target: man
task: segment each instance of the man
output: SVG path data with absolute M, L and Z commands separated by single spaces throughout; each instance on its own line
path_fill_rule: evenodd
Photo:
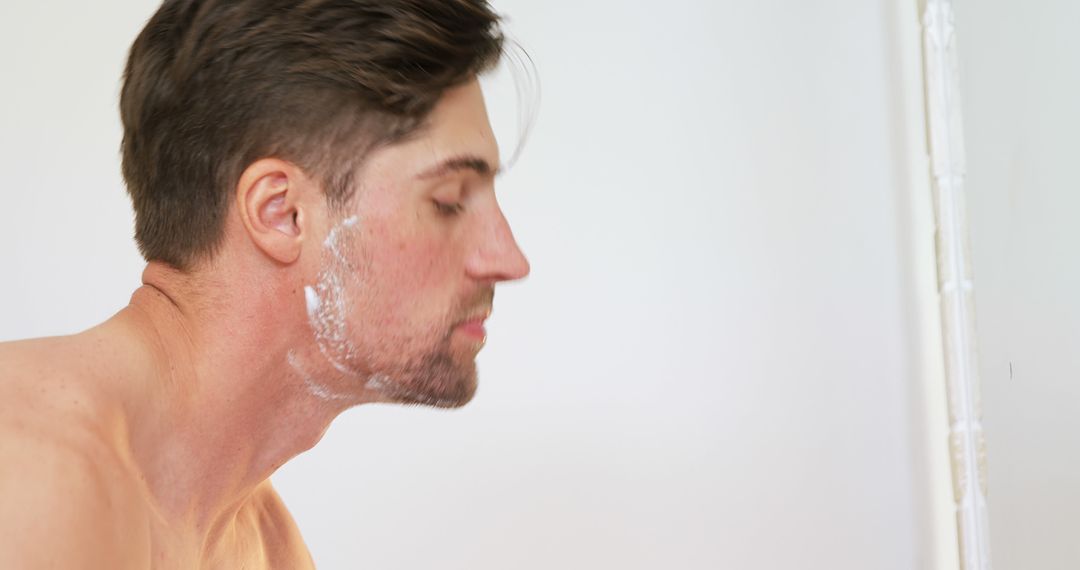
M 376 401 L 455 407 L 470 401 L 476 387 L 475 355 L 482 346 L 495 283 L 524 277 L 529 269 L 496 202 L 492 183 L 500 160 L 476 78 L 502 53 L 497 18 L 484 0 L 166 0 L 132 46 L 121 95 L 123 170 L 136 213 L 136 240 L 149 263 L 129 305 L 110 320 L 79 335 L 0 344 L 0 569 L 76 568 L 310 568 L 311 559 L 290 516 L 267 479 L 279 466 L 318 441 L 333 418 L 351 406 Z

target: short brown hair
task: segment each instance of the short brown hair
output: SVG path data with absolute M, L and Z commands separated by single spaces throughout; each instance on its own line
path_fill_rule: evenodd
M 123 172 L 135 211 L 135 238 L 144 257 L 184 269 L 202 257 L 212 255 L 221 240 L 231 191 L 247 164 L 271 155 L 294 162 L 320 178 L 331 204 L 342 204 L 353 192 L 350 175 L 363 154 L 376 146 L 397 141 L 418 129 L 444 91 L 491 67 L 501 56 L 503 40 L 498 17 L 485 0 L 165 0 L 132 45 L 124 76 L 120 105 L 123 128 Z

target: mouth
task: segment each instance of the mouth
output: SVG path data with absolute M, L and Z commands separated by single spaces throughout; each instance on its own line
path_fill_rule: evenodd
M 454 330 L 459 331 L 467 336 L 482 340 L 486 338 L 486 331 L 484 323 L 490 315 L 490 308 L 465 319 L 457 324 Z

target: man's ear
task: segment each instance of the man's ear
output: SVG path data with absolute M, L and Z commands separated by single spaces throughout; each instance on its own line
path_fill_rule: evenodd
M 299 257 L 304 236 L 307 231 L 304 206 L 301 199 L 305 192 L 310 192 L 312 183 L 295 164 L 275 158 L 264 158 L 251 163 L 240 176 L 236 190 L 237 205 L 243 225 L 253 242 L 270 257 L 281 263 L 290 264 Z

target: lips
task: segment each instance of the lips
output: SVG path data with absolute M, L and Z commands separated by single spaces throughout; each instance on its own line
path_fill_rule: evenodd
M 488 316 L 488 312 L 480 315 L 469 318 L 459 323 L 456 328 L 469 336 L 472 336 L 483 339 L 486 335 L 486 330 L 484 326 L 484 323 Z

